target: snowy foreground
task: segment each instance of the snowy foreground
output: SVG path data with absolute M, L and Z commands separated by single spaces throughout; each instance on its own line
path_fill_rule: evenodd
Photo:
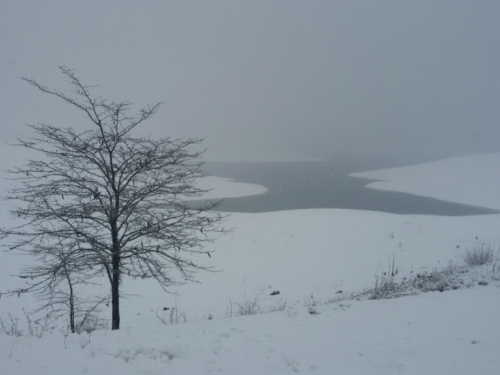
M 376 277 L 379 281 L 394 263 L 398 271 L 396 280 L 461 264 L 464 251 L 482 243 L 497 249 L 500 244 L 500 215 L 449 217 L 402 215 L 360 211 L 326 209 L 231 215 L 227 222 L 236 231 L 218 239 L 214 255 L 201 259 L 221 272 L 198 274 L 199 284 L 189 284 L 172 289 L 179 295 L 164 294 L 153 282 L 124 279 L 124 291 L 130 295 L 122 307 L 122 329 L 118 331 L 97 330 L 90 334 L 66 335 L 58 328 L 40 338 L 0 336 L 0 374 L 65 374 L 296 374 L 500 374 L 500 274 L 493 264 L 463 270 L 461 289 L 443 292 L 419 292 L 415 295 L 383 300 L 353 299 L 345 297 L 374 287 Z M 404 191 L 498 209 L 500 153 L 445 160 L 412 167 L 357 174 L 361 176 L 385 181 L 372 183 L 371 187 Z M 214 179 L 207 181 L 217 187 L 211 197 L 264 193 L 264 188 Z M 36 306 L 29 296 L 0 299 L 0 316 L 5 320 L 9 313 L 24 320 L 21 309 L 30 310 Z M 2 290 L 14 286 L 19 281 L 7 275 L 29 260 L 1 253 L 0 258 L 0 283 Z M 260 315 L 240 316 L 244 306 L 253 306 Z M 271 296 L 271 291 L 280 291 L 279 295 Z M 103 316 L 111 315 L 104 307 Z

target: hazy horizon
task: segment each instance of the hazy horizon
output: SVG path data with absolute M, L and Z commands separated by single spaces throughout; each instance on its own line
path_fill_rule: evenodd
M 375 155 L 411 161 L 422 161 L 462 155 L 500 151 L 500 107 L 498 103 L 500 91 L 500 45 L 499 2 L 441 1 L 396 2 L 392 1 L 261 1 L 177 2 L 155 1 L 98 1 L 80 2 L 48 1 L 0 1 L 1 65 L 0 83 L 1 141 L 30 135 L 24 124 L 40 122 L 66 127 L 84 128 L 90 126 L 82 114 L 55 98 L 40 93 L 19 78 L 28 77 L 66 93 L 71 89 L 56 67 L 63 65 L 73 68 L 84 84 L 98 85 L 92 92 L 114 101 L 133 101 L 137 109 L 148 103 L 165 102 L 159 113 L 140 129 L 146 136 L 203 137 L 211 155 L 279 154 L 300 155 L 330 159 L 338 157 Z

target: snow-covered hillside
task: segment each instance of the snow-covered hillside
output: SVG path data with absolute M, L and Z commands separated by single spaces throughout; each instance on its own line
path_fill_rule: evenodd
M 402 215 L 360 211 L 326 209 L 231 215 L 226 224 L 236 229 L 213 244 L 217 252 L 200 260 L 217 268 L 220 272 L 197 274 L 200 282 L 172 288 L 178 295 L 167 294 L 151 281 L 124 279 L 124 291 L 130 295 L 122 304 L 122 328 L 119 332 L 103 331 L 65 337 L 58 327 L 41 339 L 0 335 L 0 374 L 6 374 L 198 374 L 398 374 L 499 374 L 500 286 L 498 268 L 490 264 L 473 272 L 467 288 L 446 292 L 419 293 L 415 296 L 384 300 L 342 300 L 342 296 L 369 288 L 395 263 L 398 281 L 412 275 L 461 264 L 463 252 L 481 242 L 498 250 L 500 215 L 449 217 Z M 451 159 L 419 166 L 355 175 L 386 180 L 374 187 L 415 193 L 492 208 L 500 208 L 494 188 L 500 166 L 500 154 Z M 0 315 L 6 322 L 9 313 L 22 320 L 22 308 L 29 310 L 36 306 L 30 296 L 0 298 Z M 19 281 L 9 275 L 29 259 L 0 253 L 0 286 L 7 289 Z M 214 179 L 208 182 L 217 187 L 214 197 L 264 193 L 264 189 Z M 239 308 L 254 301 L 258 315 L 238 316 Z M 169 323 L 172 307 L 177 309 L 177 320 L 185 323 L 165 325 L 157 318 L 157 314 Z M 105 309 L 104 318 L 111 313 Z

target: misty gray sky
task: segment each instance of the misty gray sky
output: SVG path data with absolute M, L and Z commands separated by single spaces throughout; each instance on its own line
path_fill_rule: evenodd
M 42 122 L 79 128 L 90 126 L 82 114 L 54 98 L 38 92 L 18 78 L 29 77 L 62 91 L 70 90 L 56 66 L 63 65 L 73 68 L 84 83 L 101 85 L 94 92 L 114 101 L 131 100 L 139 106 L 165 100 L 161 111 L 141 129 L 152 136 L 198 136 L 207 138 L 205 144 L 213 152 L 272 152 L 309 155 L 330 158 L 340 154 L 423 154 L 439 157 L 500 151 L 500 1 L 375 1 L 109 1 L 0 1 L 0 138 L 5 140 L 27 135 L 24 124 Z

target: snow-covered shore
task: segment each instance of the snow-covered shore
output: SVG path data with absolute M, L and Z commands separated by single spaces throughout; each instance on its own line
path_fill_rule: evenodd
M 350 174 L 350 176 L 379 180 L 368 184 L 367 187 L 376 189 L 409 193 L 459 203 L 495 209 L 500 209 L 500 193 L 499 189 L 500 183 L 500 152 L 491 154 L 475 155 L 447 159 L 406 167 L 380 170 Z
M 326 209 L 247 214 L 231 214 L 226 225 L 235 227 L 234 232 L 220 238 L 214 245 L 217 251 L 210 258 L 204 257 L 201 261 L 216 268 L 221 272 L 197 274 L 200 284 L 189 284 L 171 289 L 179 295 L 166 294 L 152 282 L 124 279 L 124 292 L 131 294 L 122 304 L 122 330 L 118 332 L 97 331 L 89 335 L 70 335 L 66 339 L 58 329 L 41 339 L 0 335 L 0 373 L 9 375 L 30 373 L 58 375 L 67 374 L 210 374 L 215 373 L 238 374 L 397 374 L 493 374 L 499 372 L 500 331 L 500 283 L 489 278 L 488 285 L 443 293 L 433 292 L 390 300 L 327 302 L 337 296 L 372 286 L 376 276 L 385 273 L 394 258 L 398 269 L 398 277 L 445 267 L 451 261 L 460 265 L 464 250 L 482 242 L 498 249 L 500 215 L 449 217 L 401 215 L 361 211 Z M 456 158 L 417 166 L 357 174 L 355 176 L 386 180 L 369 186 L 407 192 L 492 208 L 500 208 L 494 189 L 500 168 L 500 154 Z M 262 188 L 213 179 L 214 198 L 263 192 Z M 8 275 L 25 260 L 0 253 L 0 285 L 7 286 L 16 281 Z M 23 307 L 33 309 L 33 300 L 28 297 L 0 299 L 0 318 Z M 187 318 L 187 323 L 164 326 L 155 315 L 164 307 L 175 308 Z M 237 316 L 238 305 L 256 298 L 262 311 L 281 309 L 285 311 L 249 316 Z M 270 291 L 280 290 L 280 295 L 270 296 Z M 316 313 L 310 314 L 311 305 Z

